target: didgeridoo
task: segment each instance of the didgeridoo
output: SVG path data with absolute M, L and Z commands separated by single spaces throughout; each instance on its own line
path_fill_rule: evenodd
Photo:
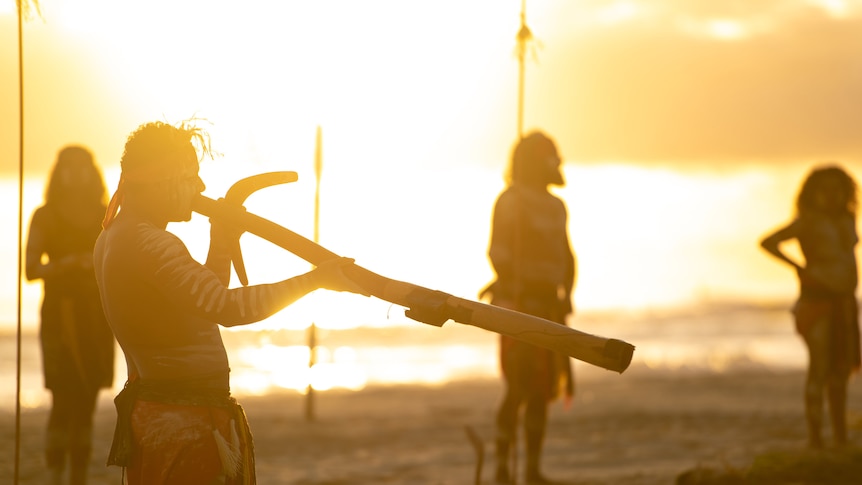
M 441 326 L 450 319 L 460 323 L 474 326 L 555 351 L 596 366 L 621 373 L 629 366 L 635 347 L 626 342 L 585 333 L 564 325 L 523 313 L 457 297 L 447 293 L 384 277 L 355 264 L 348 268 L 347 275 L 370 294 L 383 300 L 406 307 L 406 316 L 423 323 Z M 340 256 L 276 223 L 247 211 L 242 207 L 223 199 L 215 200 L 199 194 L 194 201 L 193 210 L 209 218 L 220 219 L 281 247 L 314 265 Z

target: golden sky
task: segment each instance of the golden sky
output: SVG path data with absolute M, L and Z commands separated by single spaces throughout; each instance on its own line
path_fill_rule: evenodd
M 179 0 L 132 3 L 103 0 L 41 0 L 42 17 L 25 23 L 25 165 L 33 171 L 45 171 L 60 145 L 75 142 L 92 146 L 102 164 L 116 163 L 125 138 L 139 123 L 153 119 L 176 121 L 195 115 L 211 120 L 217 147 L 225 154 L 252 153 L 263 159 L 307 156 L 316 124 L 325 126 L 330 153 L 369 163 L 430 165 L 503 164 L 516 134 L 517 63 L 514 55 L 520 0 L 242 2 Z M 541 127 L 556 136 L 567 162 L 748 162 L 834 158 L 857 162 L 862 152 L 862 109 L 862 0 L 779 0 L 700 2 L 681 0 L 535 0 L 527 2 L 527 20 L 538 42 L 527 68 L 526 128 Z M 13 0 L 0 0 L 0 119 L 2 172 L 15 174 L 17 157 L 17 42 Z
M 549 31 L 547 55 L 533 87 L 550 95 L 544 102 L 536 101 L 536 117 L 567 143 L 566 152 L 575 159 L 757 161 L 789 159 L 854 158 L 857 163 L 862 152 L 862 31 L 862 2 L 855 0 L 725 0 L 719 1 L 647 0 L 619 1 L 559 2 L 571 11 L 556 15 Z M 598 22 L 579 21 L 576 6 L 597 8 Z
M 278 199 L 267 207 L 249 199 L 249 208 L 310 236 L 312 162 L 316 126 L 324 132 L 323 245 L 379 273 L 470 298 L 491 276 L 485 256 L 492 203 L 502 184 L 502 173 L 517 133 L 515 36 L 519 26 L 520 0 L 398 0 L 256 1 L 152 0 L 144 3 L 103 0 L 41 0 L 42 17 L 25 23 L 25 165 L 31 176 L 44 177 L 62 145 L 76 142 L 91 147 L 113 190 L 125 137 L 141 123 L 153 120 L 179 121 L 194 116 L 209 119 L 214 148 L 225 156 L 202 167 L 208 195 L 216 197 L 241 176 L 272 170 L 298 170 L 301 181 L 260 200 Z M 582 263 L 576 299 L 582 307 L 646 306 L 712 295 L 789 295 L 795 290 L 792 272 L 767 257 L 757 246 L 758 237 L 790 218 L 795 191 L 811 163 L 833 158 L 858 173 L 862 167 L 862 0 L 727 0 L 707 2 L 684 0 L 529 0 L 526 19 L 537 41 L 527 64 L 525 128 L 541 127 L 557 139 L 571 182 L 561 193 L 570 207 L 572 241 Z M 11 178 L 18 170 L 17 32 L 13 0 L 0 0 L 0 174 Z M 25 219 L 40 200 L 41 183 L 27 185 Z M 276 266 L 283 277 L 286 265 L 251 266 L 253 278 Z M 12 254 L 16 241 L 3 239 L 0 252 Z M 190 224 L 189 239 L 208 232 Z M 38 286 L 27 286 L 36 299 Z

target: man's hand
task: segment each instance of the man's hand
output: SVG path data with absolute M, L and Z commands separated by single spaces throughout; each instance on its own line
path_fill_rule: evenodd
M 210 245 L 206 265 L 216 273 L 224 284 L 228 284 L 230 277 L 230 264 L 232 261 L 241 285 L 246 286 L 248 283 L 239 240 L 244 231 L 220 218 L 210 218 Z
M 231 251 L 234 247 L 238 246 L 240 237 L 245 231 L 219 218 L 210 218 L 210 248 L 220 251 Z M 241 206 L 239 207 L 244 210 L 245 208 Z
M 335 291 L 347 291 L 367 296 L 372 296 L 364 288 L 353 281 L 344 273 L 344 269 L 350 267 L 354 266 L 355 261 L 353 258 L 339 257 L 325 261 L 315 268 L 312 272 L 318 287 Z

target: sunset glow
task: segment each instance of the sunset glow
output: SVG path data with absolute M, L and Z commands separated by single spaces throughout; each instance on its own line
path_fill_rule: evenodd
M 9 457 L 0 459 L 0 476 L 15 474 L 14 483 L 136 483 L 588 483 L 595 484 L 823 482 L 862 475 L 862 391 L 853 315 L 861 244 L 852 230 L 852 181 L 862 185 L 862 0 L 19 0 L 0 0 L 0 409 Z M 105 218 L 91 158 L 115 201 Z M 190 133 L 200 161 L 184 143 Z
M 298 171 L 298 182 L 259 191 L 248 199 L 245 208 L 307 237 L 313 235 L 314 139 L 319 126 L 323 135 L 320 243 L 379 274 L 471 299 L 494 277 L 487 258 L 491 213 L 517 133 L 517 61 L 514 55 L 522 1 L 255 1 L 242 4 L 189 0 L 143 2 L 42 0 L 41 14 L 25 23 L 24 221 L 42 201 L 45 177 L 60 147 L 74 142 L 90 146 L 104 171 L 109 191 L 116 189 L 123 143 L 142 121 L 199 118 L 221 156 L 201 162 L 206 197 L 219 198 L 237 179 L 267 171 Z M 568 204 L 570 236 L 579 266 L 572 325 L 601 312 L 647 312 L 726 302 L 761 304 L 789 301 L 796 290 L 792 272 L 768 258 L 758 246 L 759 237 L 790 218 L 799 183 L 814 163 L 833 159 L 857 174 L 862 170 L 861 111 L 847 108 L 862 96 L 858 79 L 862 2 L 846 0 L 707 2 L 625 0 L 527 1 L 527 21 L 536 39 L 525 67 L 525 130 L 541 128 L 557 140 L 568 185 L 552 189 Z M 363 387 L 370 382 L 443 382 L 472 367 L 494 372 L 492 351 L 447 343 L 432 357 L 402 367 L 389 365 L 425 351 L 410 347 L 322 345 L 317 365 L 307 370 L 308 349 L 300 342 L 243 346 L 233 376 L 245 392 Z M 397 305 L 373 298 L 320 290 L 248 330 L 382 328 L 414 325 Z M 277 281 L 309 270 L 310 264 L 253 235 L 244 235 L 241 244 L 252 284 Z M 0 106 L 18 106 L 15 1 L 0 0 Z M 0 147 L 2 206 L 17 207 L 17 149 L 11 134 Z M 190 223 L 169 225 L 199 260 L 205 257 L 210 226 L 197 214 Z M 641 351 L 646 367 L 680 367 L 693 358 L 689 347 Z M 13 329 L 16 284 L 11 270 L 0 279 L 0 329 Z M 1 213 L 3 269 L 15 266 L 17 213 Z M 41 285 L 24 283 L 24 325 L 36 329 Z M 0 118 L 0 132 L 18 135 L 17 113 L 7 109 Z M 710 365 L 718 369 L 734 359 L 733 351 L 718 347 Z M 770 357 L 765 346 L 745 349 L 744 354 Z
M 745 34 L 745 30 L 739 23 L 731 20 L 717 20 L 710 22 L 709 29 L 714 36 L 721 39 L 730 40 L 741 39 Z

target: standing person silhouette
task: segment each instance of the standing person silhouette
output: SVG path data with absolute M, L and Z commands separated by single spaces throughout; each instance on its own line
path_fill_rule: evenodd
M 545 133 L 533 132 L 520 140 L 515 147 L 507 175 L 507 186 L 495 202 L 489 250 L 489 257 L 496 274 L 496 280 L 480 293 L 480 297 L 490 296 L 492 304 L 530 314 L 563 324 L 573 308 L 571 299 L 576 277 L 576 260 L 570 245 L 567 230 L 567 210 L 563 201 L 549 192 L 548 186 L 565 184 L 555 143 Z M 500 363 L 505 385 L 505 393 L 496 417 L 496 483 L 514 483 L 509 461 L 521 411 L 524 407 L 524 430 L 526 450 L 525 476 L 527 483 L 537 484 L 551 483 L 540 472 L 540 459 L 546 430 L 548 405 L 563 392 L 570 398 L 575 388 L 569 357 L 504 336 L 500 339 Z
M 100 231 L 105 209 L 106 191 L 102 175 L 88 150 L 79 146 L 68 146 L 60 151 L 49 178 L 44 204 L 33 213 L 27 241 L 25 272 L 28 280 L 42 279 L 45 293 L 41 305 L 40 338 L 45 386 L 52 394 L 52 403 L 47 428 L 45 450 L 47 467 L 53 484 L 61 484 L 67 461 L 69 465 L 69 484 L 77 485 L 85 484 L 90 456 L 93 418 L 100 389 L 110 387 L 113 382 L 114 358 L 114 340 L 102 310 L 93 267 L 93 249 Z
M 857 185 L 851 176 L 838 166 L 822 166 L 814 169 L 805 180 L 796 200 L 796 217 L 787 225 L 770 234 L 761 241 L 761 246 L 778 259 L 795 268 L 800 286 L 799 296 L 793 310 L 797 330 L 808 348 L 809 360 L 804 396 L 809 446 L 820 449 L 823 445 L 821 430 L 823 412 L 824 390 L 828 401 L 834 444 L 841 447 L 847 441 L 846 418 L 847 386 L 850 374 L 860 368 L 860 340 L 856 294 L 858 276 L 855 249 L 858 239 L 856 227 Z M 788 257 L 781 249 L 780 243 L 790 239 L 797 239 L 805 261 L 801 264 Z
M 199 175 L 199 155 L 210 154 L 207 133 L 187 122 L 176 126 L 158 121 L 141 125 L 127 140 L 121 160 L 122 176 L 105 216 L 104 229 L 95 246 L 96 276 L 108 321 L 124 353 L 129 375 L 124 389 L 116 398 L 118 418 L 108 464 L 123 466 L 128 485 L 255 484 L 254 453 L 251 433 L 242 407 L 230 396 L 229 364 L 219 327 L 250 324 L 267 318 L 317 288 L 364 293 L 341 272 L 354 261 L 348 258 L 334 258 L 309 272 L 275 283 L 229 289 L 230 249 L 241 232 L 212 219 L 209 251 L 205 265 L 194 260 L 181 240 L 166 230 L 167 224 L 191 219 L 193 199 L 206 188 Z

